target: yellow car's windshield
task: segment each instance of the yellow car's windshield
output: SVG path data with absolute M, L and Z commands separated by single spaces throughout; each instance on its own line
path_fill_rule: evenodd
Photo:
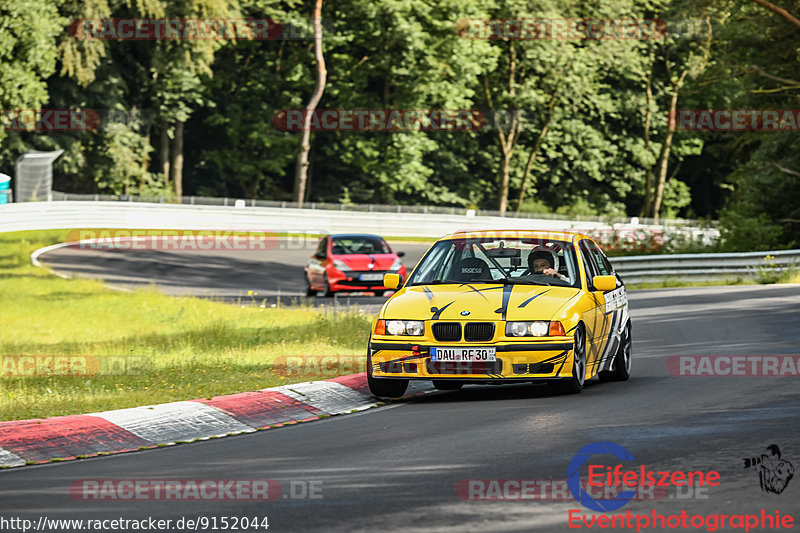
M 558 240 L 529 238 L 466 237 L 439 241 L 435 244 L 423 258 L 409 279 L 407 285 L 418 285 L 452 283 L 495 283 L 536 284 L 579 287 L 580 283 L 574 248 L 571 242 Z

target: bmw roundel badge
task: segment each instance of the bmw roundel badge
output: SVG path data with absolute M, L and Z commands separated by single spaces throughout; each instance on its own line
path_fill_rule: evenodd
M 464 310 L 463 312 L 462 310 L 460 314 L 463 316 L 468 316 L 470 313 L 470 311 Z

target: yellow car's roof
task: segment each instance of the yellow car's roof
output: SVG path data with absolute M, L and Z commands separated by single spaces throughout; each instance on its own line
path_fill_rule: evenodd
M 513 238 L 570 240 L 574 237 L 591 239 L 592 238 L 580 232 L 576 232 L 557 230 L 540 230 L 518 229 L 496 229 L 492 230 L 462 230 L 442 236 L 439 240 L 486 237 L 513 239 Z

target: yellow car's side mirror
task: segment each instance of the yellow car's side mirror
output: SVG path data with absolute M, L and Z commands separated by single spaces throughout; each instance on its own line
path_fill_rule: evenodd
M 388 289 L 395 290 L 400 287 L 400 275 L 398 274 L 386 273 L 388 274 L 384 274 L 383 282 L 384 286 Z
M 617 285 L 617 280 L 615 276 L 611 275 L 604 275 L 602 276 L 595 276 L 593 279 L 593 285 L 595 290 L 604 291 L 602 292 L 610 291 L 615 289 Z

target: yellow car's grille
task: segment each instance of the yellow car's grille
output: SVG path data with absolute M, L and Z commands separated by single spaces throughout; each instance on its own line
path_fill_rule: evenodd
M 463 330 L 463 340 L 470 342 L 486 342 L 490 341 L 494 338 L 495 328 L 495 324 L 491 322 L 471 322 L 464 325 Z M 435 339 L 440 342 L 456 342 L 462 340 L 462 327 L 461 323 L 455 322 L 435 322 L 432 326 L 432 332 Z
M 464 328 L 464 341 L 489 341 L 493 339 L 495 328 L 495 324 L 490 322 L 473 322 L 471 323 L 467 323 Z
M 432 330 L 435 340 L 442 342 L 453 342 L 461 340 L 461 324 L 456 322 L 438 322 L 433 324 Z

